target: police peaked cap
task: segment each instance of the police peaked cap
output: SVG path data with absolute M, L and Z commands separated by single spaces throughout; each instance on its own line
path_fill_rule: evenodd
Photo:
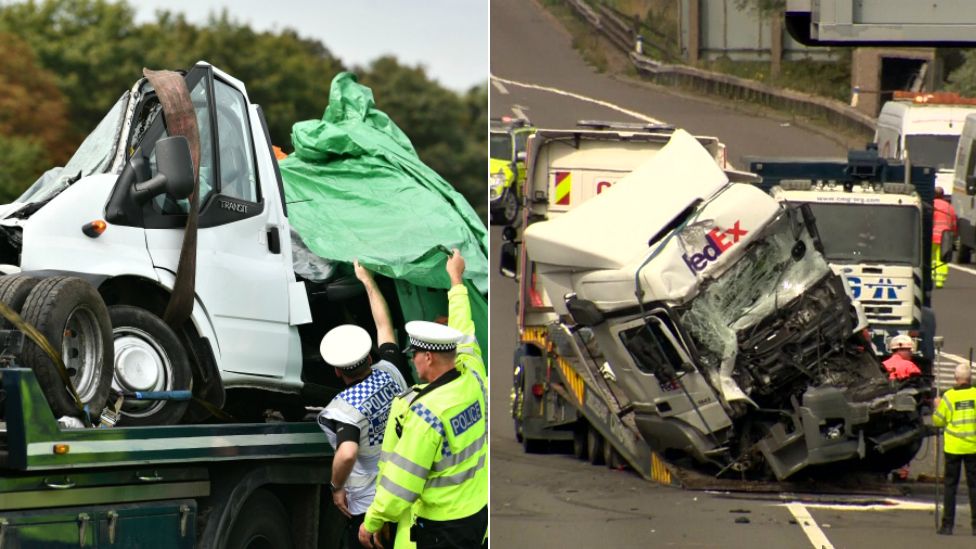
M 347 324 L 331 329 L 323 338 L 320 345 L 320 352 L 325 362 L 334 367 L 345 370 L 353 370 L 367 364 L 368 355 L 372 345 L 371 337 L 366 330 L 356 325 Z
M 435 352 L 447 352 L 455 350 L 459 341 L 464 336 L 461 332 L 453 328 L 437 323 L 426 321 L 413 321 L 406 323 L 405 327 L 409 336 L 410 346 L 419 350 Z

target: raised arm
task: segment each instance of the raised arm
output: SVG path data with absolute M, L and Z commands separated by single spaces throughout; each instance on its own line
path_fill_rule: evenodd
M 356 277 L 362 282 L 366 290 L 377 332 L 376 337 L 377 348 L 385 343 L 395 343 L 393 328 L 390 311 L 387 303 L 376 283 L 371 272 L 359 264 L 358 260 L 354 260 L 354 265 Z
M 448 306 L 449 310 L 448 325 L 464 334 L 464 338 L 459 343 L 457 348 L 459 365 L 475 366 L 484 380 L 486 373 L 481 350 L 475 336 L 475 325 L 472 319 L 470 303 L 467 288 L 463 283 L 462 277 L 465 267 L 465 262 L 459 251 L 454 249 L 453 254 L 447 261 L 446 269 L 451 280 L 452 287 L 448 292 Z M 465 358 L 465 354 L 471 359 Z

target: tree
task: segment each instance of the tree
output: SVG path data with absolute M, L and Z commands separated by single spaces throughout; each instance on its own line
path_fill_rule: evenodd
M 0 66 L 0 202 L 9 202 L 18 196 L 40 173 L 56 164 L 66 161 L 73 149 L 71 142 L 66 134 L 68 126 L 67 109 L 62 95 L 56 85 L 55 77 L 38 66 L 34 52 L 27 43 L 13 35 L 0 33 L 0 51 L 4 52 L 4 61 Z
M 946 89 L 949 91 L 954 91 L 967 96 L 976 97 L 976 50 L 968 50 L 963 53 L 963 63 L 949 74 Z
M 79 143 L 99 122 L 108 108 L 140 73 L 143 47 L 133 20 L 133 10 L 126 3 L 110 3 L 105 0 L 47 0 L 37 3 L 32 0 L 25 3 L 7 5 L 0 10 L 0 30 L 15 34 L 28 43 L 36 53 L 41 65 L 57 77 L 56 83 L 70 104 L 70 125 L 75 142 Z

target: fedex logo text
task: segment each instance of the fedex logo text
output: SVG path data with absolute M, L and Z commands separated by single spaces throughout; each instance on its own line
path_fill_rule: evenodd
M 700 252 L 689 255 L 685 253 L 682 257 L 689 269 L 694 273 L 698 273 L 702 271 L 707 267 L 709 263 L 715 261 L 723 253 L 749 232 L 740 228 L 740 221 L 736 221 L 732 228 L 724 230 L 718 227 L 711 230 L 706 236 L 706 241 L 708 242 Z

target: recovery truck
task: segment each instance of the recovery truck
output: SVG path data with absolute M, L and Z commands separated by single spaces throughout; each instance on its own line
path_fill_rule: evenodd
M 0 435 L 0 547 L 119 547 L 153 549 L 204 548 L 208 549 L 337 548 L 344 534 L 344 520 L 328 496 L 333 450 L 315 422 L 124 427 L 99 429 L 62 427 L 51 412 L 34 372 L 10 362 L 0 372 L 5 420 Z M 14 331 L 0 332 L 7 350 Z
M 922 432 L 917 388 L 890 385 L 864 334 L 846 283 L 829 269 L 809 206 L 784 206 L 754 186 L 735 183 L 715 164 L 717 143 L 701 142 L 682 131 L 656 134 L 541 130 L 529 141 L 524 232 L 506 229 L 500 269 L 519 281 L 518 323 L 520 340 L 516 350 L 513 408 L 516 432 L 529 452 L 553 440 L 573 440 L 574 453 L 595 462 L 627 463 L 644 477 L 679 484 L 689 465 L 713 478 L 794 479 L 821 466 L 837 465 L 885 472 L 908 462 L 919 449 Z M 565 195 L 559 185 L 567 180 L 572 188 Z
M 276 408 L 286 420 L 307 416 L 306 404 L 325 405 L 341 385 L 316 351 L 323 332 L 339 323 L 355 322 L 373 331 L 370 307 L 356 278 L 310 272 L 335 270 L 311 253 L 289 226 L 282 181 L 260 108 L 248 100 L 243 83 L 202 61 L 186 72 L 149 73 L 124 94 L 63 169 L 49 171 L 0 215 L 0 311 L 0 547 L 106 547 L 238 549 L 339 547 L 346 522 L 328 497 L 333 451 L 316 422 L 261 422 L 264 408 Z M 412 296 L 391 290 L 392 280 L 376 276 L 397 328 L 404 322 Z M 446 313 L 419 294 L 415 307 L 430 315 Z M 239 408 L 225 407 L 225 391 L 244 391 Z
M 775 158 L 745 158 L 749 171 L 761 177 L 757 185 L 783 203 L 810 204 L 824 248 L 824 254 L 834 272 L 844 275 L 850 285 L 854 300 L 861 304 L 868 321 L 875 347 L 883 355 L 888 353 L 888 341 L 895 335 L 906 334 L 920 340 L 918 361 L 925 374 L 930 374 L 934 358 L 935 315 L 931 308 L 932 278 L 931 262 L 932 240 L 932 207 L 936 171 L 932 168 L 906 164 L 880 158 L 874 149 L 849 151 L 847 159 Z

